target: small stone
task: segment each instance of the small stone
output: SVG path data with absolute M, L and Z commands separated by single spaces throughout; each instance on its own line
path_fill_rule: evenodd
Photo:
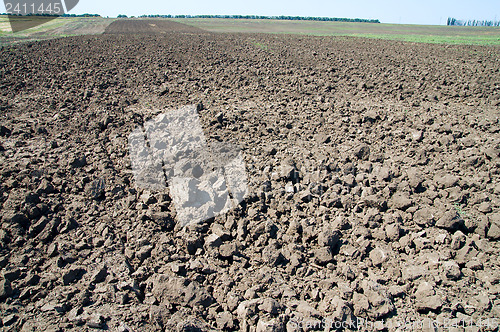
M 152 245 L 148 245 L 141 247 L 136 254 L 136 258 L 138 258 L 141 263 L 146 259 L 150 257 L 153 247 Z
M 36 223 L 32 224 L 30 228 L 29 227 L 28 235 L 31 237 L 33 237 L 40 233 L 47 225 L 50 221 L 51 220 L 44 216 L 42 216 Z
M 263 261 L 271 266 L 275 266 L 283 262 L 284 258 L 281 252 L 275 245 L 271 244 L 270 244 L 263 249 L 262 253 L 262 257 Z
M 49 257 L 53 257 L 57 255 L 58 253 L 58 247 L 56 242 L 52 242 L 47 248 L 47 254 Z
M 40 195 L 43 194 L 51 194 L 55 192 L 55 189 L 53 185 L 48 180 L 44 179 L 43 179 L 38 187 L 36 192 Z
M 281 321 L 275 318 L 269 320 L 261 318 L 257 323 L 256 332 L 277 332 L 284 331 L 284 322 Z
M 85 188 L 85 192 L 89 198 L 94 200 L 98 200 L 104 197 L 105 191 L 105 180 L 101 178 L 98 178 L 87 184 Z
M 459 178 L 455 176 L 447 174 L 447 175 L 440 176 L 436 176 L 435 175 L 434 180 L 438 185 L 438 187 L 443 188 L 450 188 L 455 186 L 458 184 Z
M 369 254 L 369 256 L 373 264 L 373 265 L 378 266 L 382 265 L 383 263 L 387 261 L 388 257 L 387 253 L 386 251 L 379 248 L 374 248 L 376 249 L 371 250 Z
M 333 229 L 338 230 L 347 230 L 352 227 L 351 226 L 347 218 L 346 218 L 342 216 L 338 216 L 333 222 L 332 227 Z
M 30 271 L 25 279 L 26 284 L 29 285 L 34 286 L 38 284 L 40 280 L 41 279 L 39 275 L 35 274 L 34 274 L 31 272 Z
M 83 240 L 82 240 L 75 245 L 75 249 L 78 251 L 81 251 L 86 249 L 90 249 L 91 247 Z
M 487 233 L 487 237 L 494 240 L 499 240 L 500 238 L 500 213 L 497 213 L 490 216 L 489 217 L 490 223 L 491 223 Z
M 369 303 L 372 310 L 369 311 L 369 316 L 372 318 L 377 320 L 389 314 L 394 311 L 395 307 L 385 288 L 379 284 L 375 282 L 364 279 L 361 283 L 362 288 L 365 295 Z
M 251 288 L 247 289 L 244 294 L 244 298 L 249 300 L 252 299 L 256 299 L 258 297 L 255 286 Z
M 466 238 L 464 234 L 460 231 L 458 231 L 454 233 L 452 237 L 451 248 L 454 250 L 458 250 L 465 244 Z
M 234 320 L 233 316 L 230 312 L 226 311 L 217 314 L 216 322 L 218 330 L 230 330 L 234 328 Z
M 331 137 L 328 135 L 324 133 L 319 133 L 314 136 L 315 141 L 316 141 L 321 144 L 326 144 L 330 142 L 331 141 Z
M 142 195 L 139 197 L 140 201 L 146 205 L 151 205 L 157 203 L 157 199 L 156 198 L 152 193 L 148 191 L 144 191 Z
M 286 180 L 292 181 L 296 180 L 297 176 L 297 173 L 295 167 L 291 165 L 283 164 L 285 165 L 281 165 L 280 170 L 281 177 L 285 179 Z
M 304 190 L 299 193 L 298 198 L 299 200 L 305 203 L 307 203 L 311 201 L 313 196 L 309 190 Z
M 431 249 L 432 247 L 432 245 L 431 240 L 425 237 L 416 237 L 413 239 L 413 243 L 414 245 L 416 250 L 420 252 L 422 250 L 427 249 Z
M 73 268 L 63 274 L 62 278 L 63 284 L 64 285 L 66 286 L 79 280 L 86 272 L 86 270 L 82 268 Z
M 290 182 L 285 185 L 285 192 L 290 193 L 294 193 L 295 191 L 295 187 L 294 189 L 293 183 Z
M 100 314 L 95 314 L 91 316 L 87 322 L 87 326 L 91 328 L 99 329 L 103 329 L 105 320 L 103 316 Z
M 473 270 L 482 270 L 483 268 L 483 264 L 477 259 L 473 259 L 469 261 L 465 264 L 466 268 Z
M 330 248 L 328 247 L 323 247 L 318 249 L 314 250 L 314 256 L 316 264 L 325 265 L 333 260 L 333 255 Z
M 436 227 L 442 228 L 447 230 L 450 231 L 454 231 L 464 224 L 463 220 L 458 213 L 454 210 L 448 210 L 436 223 Z
M 343 177 L 344 184 L 348 187 L 352 187 L 351 188 L 355 186 L 356 182 L 355 181 L 355 176 L 352 174 L 348 174 Z
M 484 153 L 488 159 L 493 160 L 497 159 L 500 155 L 500 148 L 496 147 L 491 147 L 484 150 Z
M 423 181 L 423 179 L 416 168 L 411 168 L 407 170 L 408 182 L 410 186 L 414 191 L 418 191 L 418 190 L 421 185 Z
M 267 155 L 271 156 L 276 155 L 277 151 L 275 147 L 271 146 L 268 146 L 264 148 L 264 153 L 265 151 Z
M 191 172 L 192 176 L 197 179 L 199 179 L 202 175 L 203 177 L 204 172 L 203 168 L 200 165 L 196 165 L 192 168 Z
M 174 262 L 171 264 L 171 268 L 172 272 L 173 272 L 180 275 L 184 274 L 186 272 L 186 268 L 184 264 L 179 264 Z
M 455 255 L 454 260 L 459 264 L 464 265 L 469 261 L 478 256 L 478 252 L 474 245 L 470 245 L 466 244 L 459 250 L 455 253 Z
M 380 119 L 380 117 L 376 110 L 369 110 L 365 112 L 363 116 L 363 121 L 366 122 L 374 123 L 375 121 Z
M 389 240 L 394 241 L 398 241 L 401 235 L 402 231 L 402 230 L 399 224 L 397 223 L 394 223 L 386 225 L 385 230 L 386 235 Z
M 465 137 L 460 140 L 464 146 L 464 147 L 468 148 L 472 147 L 476 145 L 476 143 L 474 139 L 470 137 Z
M 347 302 L 337 295 L 331 300 L 332 315 L 329 317 L 333 320 L 339 322 L 344 322 L 348 324 L 353 323 L 354 323 L 354 318 L 352 314 L 352 310 L 349 306 Z
M 364 144 L 361 145 L 356 147 L 353 152 L 355 157 L 360 160 L 368 160 L 370 155 L 370 149 L 368 145 Z
M 216 116 L 217 122 L 222 123 L 224 119 L 224 114 L 221 112 L 219 112 Z
M 378 174 L 378 178 L 381 180 L 385 181 L 389 181 L 391 179 L 392 175 L 390 169 L 386 167 L 381 167 L 379 170 Z
M 51 219 L 46 223 L 41 232 L 37 235 L 35 239 L 40 242 L 47 243 L 51 241 L 56 233 L 59 225 L 61 224 L 61 219 L 56 217 Z
M 166 329 L 169 331 L 206 331 L 207 329 L 204 322 L 200 319 L 194 316 L 187 316 L 187 318 L 183 319 L 177 323 L 175 327 Z
M 491 308 L 491 302 L 487 294 L 483 293 L 483 294 L 478 295 L 473 298 L 474 307 L 479 310 L 482 311 L 490 310 Z
M 212 233 L 213 234 L 208 235 L 205 240 L 205 245 L 210 248 L 214 248 L 219 247 L 222 243 L 221 237 L 216 234 Z
M 54 312 L 63 313 L 67 311 L 67 305 L 63 303 L 62 304 L 57 302 L 50 302 L 45 304 L 39 309 L 43 312 Z
M 102 237 L 96 237 L 92 239 L 92 246 L 98 248 L 104 245 L 105 241 Z
M 103 282 L 106 278 L 108 274 L 108 271 L 106 266 L 103 266 L 100 268 L 92 275 L 91 280 L 92 283 L 98 283 Z
M 424 227 L 428 227 L 434 225 L 434 216 L 432 210 L 428 208 L 424 207 L 414 212 L 414 214 L 413 219 L 417 225 Z
M 407 292 L 407 286 L 393 285 L 388 288 L 388 290 L 389 294 L 394 297 L 403 297 Z
M 221 257 L 227 259 L 232 258 L 233 255 L 237 253 L 237 248 L 235 243 L 228 243 L 221 245 L 219 248 L 219 253 Z
M 419 130 L 412 130 L 411 132 L 411 136 L 412 140 L 417 141 L 415 142 L 420 142 L 422 140 L 423 136 L 423 132 Z
M 354 163 L 350 162 L 347 162 L 343 165 L 342 170 L 344 175 L 350 174 L 355 175 L 357 171 L 356 166 Z
M 338 245 L 339 241 L 340 241 L 338 232 L 331 229 L 326 229 L 318 234 L 318 245 L 322 247 L 328 247 L 332 248 Z
M 434 286 L 430 283 L 426 281 L 422 281 L 418 286 L 418 287 L 415 293 L 415 296 L 417 300 L 422 300 L 420 299 L 434 295 L 435 295 Z
M 238 306 L 236 310 L 239 319 L 244 319 L 248 317 L 253 316 L 257 311 L 257 306 L 263 301 L 260 299 L 252 299 L 250 300 L 246 300 L 241 302 Z
M 202 243 L 201 239 L 195 236 L 190 236 L 185 238 L 185 241 L 188 253 L 191 255 L 194 255 L 198 249 L 202 247 Z
M 2 321 L 3 325 L 4 326 L 9 326 L 13 324 L 17 321 L 18 317 L 17 315 L 13 314 L 3 317 Z
M 306 317 L 321 317 L 321 313 L 312 306 L 307 302 L 305 301 L 300 301 L 298 305 L 297 306 L 296 311 L 302 314 Z
M 11 135 L 11 130 L 8 128 L 2 125 L 0 125 L 0 136 L 3 137 L 7 137 Z
M 264 299 L 262 304 L 259 307 L 260 310 L 268 313 L 274 315 L 278 314 L 281 309 L 281 307 L 279 303 L 274 299 L 270 298 L 265 298 L 267 299 Z
M 227 296 L 227 300 L 226 303 L 228 307 L 228 310 L 232 312 L 237 308 L 239 304 L 243 299 L 241 296 L 236 294 L 232 292 L 229 292 Z
M 413 204 L 411 199 L 409 198 L 407 194 L 403 193 L 398 193 L 394 194 L 391 200 L 391 207 L 401 210 L 405 210 L 407 209 Z
M 415 306 L 417 311 L 422 312 L 435 311 L 439 309 L 443 305 L 443 301 L 440 296 L 436 295 L 431 296 L 423 297 L 416 301 Z
M 0 300 L 10 297 L 12 294 L 12 289 L 9 280 L 4 277 L 0 279 Z
M 10 268 L 3 271 L 3 277 L 9 281 L 13 281 L 17 280 L 20 276 L 21 274 L 21 270 L 18 268 Z
M 448 279 L 453 280 L 457 280 L 461 278 L 462 274 L 459 265 L 454 261 L 445 261 L 443 264 L 445 275 Z
M 492 210 L 492 206 L 490 202 L 484 202 L 480 204 L 479 205 L 477 208 L 478 210 L 479 211 L 483 213 L 490 213 Z
M 23 213 L 19 213 L 15 211 L 2 211 L 2 219 L 4 223 L 11 224 L 17 224 L 26 229 L 29 225 L 29 220 L 27 216 Z
M 70 166 L 73 168 L 81 168 L 87 165 L 87 163 L 86 156 L 84 155 L 82 156 L 78 156 L 74 157 L 70 163 Z
M 133 330 L 130 327 L 125 324 L 126 323 L 121 322 L 117 329 L 118 331 L 119 332 L 130 332 Z
M 403 279 L 407 281 L 411 281 L 419 278 L 428 274 L 429 272 L 427 269 L 421 266 L 409 266 L 402 270 L 402 275 Z

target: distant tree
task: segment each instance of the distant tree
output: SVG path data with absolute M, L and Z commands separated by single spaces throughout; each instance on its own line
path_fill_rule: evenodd
M 127 18 L 127 15 L 120 14 L 116 17 L 119 18 Z
M 148 18 L 153 18 L 157 17 L 168 18 L 208 18 L 231 19 L 259 19 L 263 20 L 267 19 L 278 20 L 294 20 L 317 21 L 323 21 L 346 22 L 354 22 L 377 23 L 381 22 L 377 19 L 341 18 L 319 17 L 313 17 L 291 16 L 270 16 L 248 15 L 143 15 L 139 17 Z
M 462 20 L 458 20 L 454 18 L 449 17 L 447 21 L 447 25 L 450 26 L 496 26 L 496 27 L 500 26 L 500 21 L 482 20 L 466 20 L 468 21 Z
M 61 16 L 63 17 L 102 17 L 98 14 L 90 14 L 86 13 L 84 14 L 65 14 Z

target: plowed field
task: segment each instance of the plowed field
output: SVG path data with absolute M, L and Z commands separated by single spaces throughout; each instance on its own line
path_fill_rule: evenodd
M 42 331 L 80 331 L 102 329 L 117 331 L 194 331 L 203 330 L 282 331 L 395 329 L 398 324 L 410 329 L 463 322 L 488 331 L 498 330 L 500 299 L 500 122 L 500 51 L 499 47 L 430 45 L 345 37 L 210 33 L 174 22 L 147 20 L 114 21 L 103 34 L 24 43 L 0 49 L 0 316 L 3 330 Z M 250 192 L 238 208 L 201 223 L 181 227 L 176 221 L 176 211 L 168 193 L 141 189 L 135 184 L 128 152 L 128 135 L 138 126 L 166 111 L 195 103 L 209 144 L 225 141 L 239 146 L 245 159 Z

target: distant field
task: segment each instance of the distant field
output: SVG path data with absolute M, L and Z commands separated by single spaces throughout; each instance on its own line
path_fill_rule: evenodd
M 12 33 L 9 22 L 8 17 L 2 15 L 0 18 L 0 44 L 7 43 L 13 43 L 22 41 L 42 39 L 53 38 L 77 35 L 94 34 L 98 34 L 103 33 L 107 26 L 116 19 L 96 18 L 74 18 L 68 17 L 55 19 L 39 26 L 16 33 Z
M 371 38 L 397 40 L 414 42 L 457 44 L 500 45 L 500 27 L 463 27 L 416 25 L 382 24 L 341 22 L 303 21 L 261 20 L 231 19 L 197 19 L 175 19 L 176 21 L 214 32 L 227 32 L 269 33 L 282 34 L 298 34 L 324 36 L 354 36 Z
M 70 23 L 76 20 L 76 18 L 58 18 L 41 25 L 15 34 L 17 36 L 26 36 L 35 33 L 45 32 L 65 25 Z M 0 16 L 0 36 L 4 36 L 8 34 L 12 34 L 12 33 L 8 18 L 7 16 Z
M 500 45 L 500 27 L 462 27 L 411 25 L 338 22 L 304 21 L 264 20 L 230 19 L 206 19 L 195 18 L 191 19 L 163 19 L 179 22 L 211 32 L 230 33 L 240 32 L 245 33 L 301 34 L 305 35 L 328 36 L 348 36 L 429 43 L 458 44 L 485 45 Z M 59 18 L 37 27 L 13 34 L 11 31 L 7 16 L 0 16 L 0 43 L 13 43 L 21 41 L 43 39 L 86 34 L 100 34 L 116 19 L 96 18 Z

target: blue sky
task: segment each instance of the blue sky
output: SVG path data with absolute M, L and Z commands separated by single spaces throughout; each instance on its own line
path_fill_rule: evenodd
M 477 19 L 500 20 L 500 0 L 478 0 L 474 1 L 452 0 L 423 0 L 419 1 L 397 0 L 341 0 L 326 1 L 312 0 L 305 1 L 289 0 L 278 0 L 274 1 L 266 0 L 243 1 L 217 0 L 213 1 L 185 0 L 172 0 L 168 1 L 156 0 L 122 1 L 114 0 L 80 0 L 78 5 L 70 12 L 75 14 L 88 13 L 95 13 L 105 16 L 115 17 L 119 14 L 138 16 L 144 14 L 189 14 L 194 15 L 203 14 L 280 15 L 363 18 L 375 18 L 384 23 L 429 24 L 446 24 L 447 17 L 454 17 L 458 19 Z M 0 11 L 5 11 L 2 5 Z

